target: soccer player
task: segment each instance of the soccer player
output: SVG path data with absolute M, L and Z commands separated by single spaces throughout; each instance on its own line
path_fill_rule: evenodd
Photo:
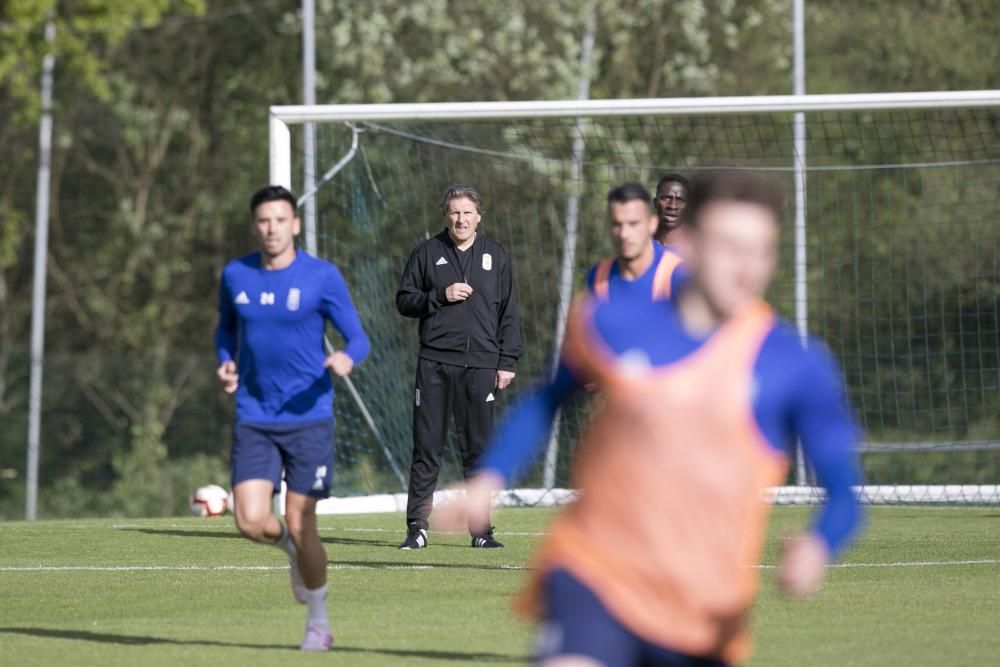
M 683 271 L 677 269 L 683 261 L 678 252 L 653 241 L 658 222 L 653 210 L 649 193 L 643 186 L 635 183 L 627 183 L 614 188 L 608 193 L 607 204 L 609 230 L 617 255 L 599 262 L 587 274 L 588 290 L 602 300 L 636 298 L 645 300 L 668 298 L 683 279 Z
M 326 553 L 316 531 L 316 500 L 328 497 L 334 468 L 333 388 L 328 369 L 338 376 L 345 376 L 368 355 L 370 344 L 337 266 L 296 249 L 293 238 L 301 231 L 294 194 L 281 186 L 266 186 L 251 197 L 252 228 L 261 250 L 228 263 L 222 274 L 216 340 L 218 359 L 217 380 L 225 393 L 236 395 L 236 416 L 233 430 L 232 477 L 236 523 L 241 533 L 249 539 L 281 548 L 288 556 L 293 596 L 307 607 L 306 632 L 301 648 L 306 651 L 327 651 L 333 642 L 327 615 Z M 324 350 L 324 327 L 328 319 L 347 341 L 344 349 L 327 356 Z M 285 523 L 271 513 L 271 499 L 280 487 L 282 467 L 287 485 Z
M 467 483 L 465 500 L 440 510 L 444 527 L 463 517 L 473 527 L 487 521 L 491 494 L 512 482 L 544 439 L 556 409 L 585 383 L 599 383 L 605 400 L 577 451 L 572 480 L 581 495 L 556 520 L 535 559 L 533 579 L 518 605 L 543 619 L 539 662 L 547 667 L 653 665 L 723 665 L 744 660 L 750 651 L 748 616 L 757 587 L 757 570 L 767 518 L 764 490 L 785 480 L 793 444 L 798 437 L 826 492 L 826 500 L 808 530 L 786 541 L 777 574 L 778 582 L 795 597 L 816 591 L 830 560 L 842 550 L 859 525 L 860 507 L 851 486 L 859 480 L 854 449 L 859 436 L 835 363 L 816 341 L 805 347 L 792 327 L 778 319 L 762 298 L 774 272 L 778 250 L 780 193 L 747 172 L 704 175 L 694 186 L 682 241 L 692 275 L 671 302 L 578 301 L 571 313 L 557 377 L 514 407 L 486 453 L 479 473 Z
M 440 233 L 419 245 L 412 253 L 403 272 L 396 298 L 396 307 L 401 315 L 419 319 L 420 350 L 416 372 L 413 426 L 413 444 L 407 504 L 407 535 L 400 549 L 426 548 L 428 524 L 449 422 L 453 415 L 459 437 L 465 477 L 471 474 L 491 434 L 496 392 L 505 389 L 515 377 L 514 366 L 522 351 L 520 324 L 511 263 L 505 248 L 478 231 L 483 211 L 482 198 L 474 188 L 455 184 L 445 192 L 440 206 L 447 226 Z M 472 547 L 497 548 L 504 546 L 494 538 L 492 526 L 472 531 Z
M 681 216 L 688 201 L 690 189 L 690 183 L 682 174 L 670 173 L 663 176 L 659 181 L 656 188 L 655 205 L 659 223 L 656 233 L 656 240 L 665 245 L 673 243 L 676 231 L 681 223 Z

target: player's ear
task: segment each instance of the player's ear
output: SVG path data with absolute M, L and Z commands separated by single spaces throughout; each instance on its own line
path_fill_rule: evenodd
M 293 236 L 299 236 L 301 229 L 301 222 L 299 216 L 295 215 L 293 219 Z

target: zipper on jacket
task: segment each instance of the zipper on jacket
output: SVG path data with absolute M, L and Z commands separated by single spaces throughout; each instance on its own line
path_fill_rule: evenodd
M 457 264 L 456 269 L 458 274 L 466 284 L 471 284 L 469 281 L 469 274 L 458 270 L 463 268 L 463 264 L 461 260 L 460 251 L 455 243 L 453 239 L 449 239 L 453 253 L 453 259 Z M 468 299 L 461 305 L 464 307 L 466 316 L 466 357 L 464 367 L 468 368 L 469 356 L 471 347 L 469 305 Z M 472 264 L 470 264 L 469 272 L 471 272 L 474 268 L 476 246 L 479 240 L 478 233 L 472 246 L 466 252 L 473 252 Z

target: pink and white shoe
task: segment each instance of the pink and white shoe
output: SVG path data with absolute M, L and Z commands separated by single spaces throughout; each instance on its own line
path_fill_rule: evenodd
M 328 627 L 319 625 L 307 624 L 305 636 L 300 648 L 303 651 L 317 652 L 328 651 L 331 647 L 333 643 L 333 637 Z

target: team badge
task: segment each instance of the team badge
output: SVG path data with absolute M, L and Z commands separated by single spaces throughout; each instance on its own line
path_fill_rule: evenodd
M 287 309 L 291 311 L 295 311 L 299 309 L 300 303 L 300 290 L 297 288 L 290 288 L 287 296 L 286 305 Z
M 484 253 L 482 256 L 482 266 L 483 270 L 488 271 L 492 270 L 492 256 L 488 253 Z

